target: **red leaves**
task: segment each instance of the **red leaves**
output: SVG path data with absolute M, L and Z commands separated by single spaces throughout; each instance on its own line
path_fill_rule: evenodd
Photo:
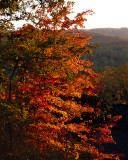
M 110 131 L 107 125 L 101 128 L 97 128 L 93 126 L 93 122 L 97 117 L 104 116 L 102 109 L 101 102 L 96 103 L 96 105 L 89 105 L 88 103 L 76 102 L 76 99 L 80 99 L 82 94 L 93 96 L 97 96 L 99 91 L 99 86 L 97 86 L 98 78 L 98 74 L 94 72 L 90 66 L 94 64 L 89 61 L 80 60 L 80 55 L 86 55 L 87 51 L 91 51 L 87 46 L 90 36 L 86 36 L 73 32 L 69 29 L 83 27 L 86 20 L 85 15 L 92 13 L 92 11 L 89 11 L 77 14 L 74 20 L 71 20 L 68 16 L 71 12 L 71 7 L 69 3 L 67 5 L 62 3 L 57 2 L 46 8 L 41 8 L 36 13 L 39 17 L 37 26 L 43 30 L 40 30 L 30 25 L 25 26 L 13 34 L 17 37 L 17 55 L 13 57 L 21 57 L 22 65 L 17 67 L 17 77 L 13 79 L 13 83 L 12 102 L 16 103 L 17 108 L 21 108 L 21 114 L 27 114 L 22 116 L 22 118 L 27 115 L 29 119 L 33 122 L 28 128 L 26 126 L 26 131 L 32 138 L 27 140 L 38 146 L 40 151 L 46 151 L 46 146 L 55 150 L 60 149 L 64 152 L 72 157 L 71 159 L 75 159 L 79 157 L 79 153 L 84 152 L 93 154 L 97 157 L 100 157 L 101 155 L 96 147 L 92 146 L 90 142 L 93 142 L 95 135 L 95 131 L 100 131 L 104 134 L 100 138 L 100 143 L 105 142 L 112 142 L 112 138 L 110 134 Z M 76 117 L 78 117 L 80 123 L 69 123 Z M 83 120 L 84 113 L 87 113 L 87 119 Z M 63 31 L 68 28 L 69 30 L 67 34 Z M 6 95 L 2 94 L 1 97 L 6 99 Z M 78 153 L 76 157 L 74 157 L 74 153 Z M 117 120 L 117 116 L 113 120 Z M 106 157 L 103 154 L 102 157 Z
M 91 113 L 94 112 L 94 108 L 89 106 L 87 103 L 82 106 L 86 108 L 87 108 L 86 111 L 87 112 Z
M 122 118 L 122 115 L 120 115 L 112 117 L 110 121 L 116 121 Z

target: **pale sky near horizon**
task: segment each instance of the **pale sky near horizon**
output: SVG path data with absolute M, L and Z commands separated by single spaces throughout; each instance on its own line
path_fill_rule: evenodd
M 98 28 L 118 28 L 127 27 L 128 29 L 128 0 L 73 0 L 75 3 L 74 7 L 73 5 L 73 10 L 75 13 L 85 11 L 89 9 L 93 10 L 95 12 L 92 16 L 90 15 L 86 16 L 87 20 L 87 22 L 85 22 L 85 29 Z M 15 23 L 17 27 L 18 25 L 19 27 L 18 23 Z M 68 1 L 70 0 L 65 0 Z
M 87 22 L 85 22 L 85 27 L 86 29 L 95 28 L 108 28 L 108 27 L 112 28 L 116 28 L 127 27 L 128 29 L 128 0 L 74 0 L 75 2 L 74 9 L 72 9 L 76 12 L 80 12 L 88 10 L 89 9 L 91 9 L 96 13 L 91 16 L 90 15 L 85 18 L 87 18 Z

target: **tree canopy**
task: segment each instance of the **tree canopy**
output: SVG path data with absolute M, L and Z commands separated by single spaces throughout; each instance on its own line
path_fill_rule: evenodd
M 99 118 L 105 118 L 105 108 L 101 107 L 102 102 L 98 99 L 95 105 L 82 102 L 82 95 L 98 97 L 98 87 L 101 87 L 97 85 L 99 80 L 97 72 L 96 74 L 91 67 L 94 64 L 90 61 L 80 60 L 81 55 L 88 55 L 90 52 L 90 48 L 88 40 L 91 37 L 87 34 L 73 33 L 73 29 L 84 28 L 84 23 L 88 14 L 94 13 L 90 10 L 77 14 L 75 18 L 71 19 L 67 16 L 71 14 L 73 2 L 58 1 L 46 1 L 45 5 L 39 7 L 35 14 L 38 19 L 36 26 L 30 25 L 25 25 L 21 28 L 2 37 L 0 48 L 0 59 L 1 63 L 0 78 L 0 105 L 1 115 L 0 126 L 2 131 L 1 134 L 2 147 L 6 146 L 7 150 L 2 152 L 1 155 L 4 159 L 6 158 L 19 159 L 83 159 L 88 158 L 95 159 L 109 159 L 118 158 L 118 156 L 114 154 L 109 154 L 101 152 L 101 143 L 108 142 L 112 143 L 115 141 L 112 138 L 110 129 L 114 124 L 110 122 L 107 126 L 104 122 L 96 125 L 92 122 Z M 98 139 L 97 137 L 98 131 L 104 134 Z M 79 119 L 79 123 L 75 119 L 75 118 Z

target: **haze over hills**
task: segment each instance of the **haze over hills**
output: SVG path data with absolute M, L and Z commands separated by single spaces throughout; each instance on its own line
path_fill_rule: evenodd
M 97 33 L 110 36 L 116 36 L 122 38 L 128 38 L 128 28 L 98 28 L 94 29 L 90 29 L 86 31 L 93 33 Z
M 96 70 L 98 70 L 104 68 L 105 66 L 116 67 L 128 63 L 128 28 L 122 28 L 118 29 L 110 28 L 100 28 L 100 29 L 82 30 L 79 31 L 82 32 L 88 32 L 93 38 L 89 40 L 90 44 L 97 45 L 99 46 L 99 48 L 95 50 L 93 50 L 92 56 L 82 56 L 82 59 L 85 59 L 90 60 L 94 62 L 94 66 Z

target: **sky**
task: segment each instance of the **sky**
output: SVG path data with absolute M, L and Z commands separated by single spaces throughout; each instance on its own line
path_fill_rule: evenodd
M 77 13 L 88 10 L 89 9 L 93 10 L 95 12 L 91 17 L 90 15 L 86 16 L 87 20 L 87 22 L 85 22 L 85 29 L 100 28 L 118 28 L 127 27 L 128 29 L 128 0 L 73 0 L 75 3 L 73 10 L 75 12 L 74 16 Z M 15 22 L 16 26 L 18 26 L 18 22 L 17 25 Z M 70 0 L 65 0 L 68 1 Z
M 75 2 L 74 9 L 75 13 L 85 11 L 89 9 L 93 10 L 95 12 L 91 17 L 90 15 L 85 18 L 87 18 L 87 22 L 85 23 L 85 27 L 86 29 L 97 28 L 116 28 L 127 27 L 128 29 L 128 0 L 74 0 Z

